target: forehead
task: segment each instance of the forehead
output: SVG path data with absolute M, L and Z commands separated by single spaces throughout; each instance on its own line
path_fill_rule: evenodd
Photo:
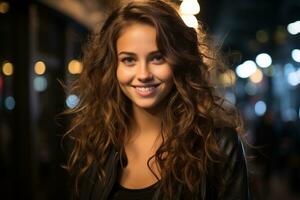
M 154 27 L 150 25 L 141 23 L 132 23 L 125 26 L 120 33 L 119 38 L 118 38 L 116 43 L 117 47 L 117 51 L 119 51 L 125 48 L 139 48 L 137 47 L 144 48 L 152 48 L 157 49 L 156 38 L 156 31 Z

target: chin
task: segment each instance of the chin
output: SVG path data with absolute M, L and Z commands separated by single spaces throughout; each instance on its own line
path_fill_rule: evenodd
M 155 109 L 157 107 L 157 103 L 153 103 L 155 102 L 151 103 L 150 102 L 148 103 L 141 103 L 137 102 L 133 104 L 138 108 L 145 109 L 146 110 L 151 109 Z

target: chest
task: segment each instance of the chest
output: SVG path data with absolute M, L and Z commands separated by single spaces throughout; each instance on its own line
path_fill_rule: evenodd
M 159 173 L 159 169 L 155 161 L 154 155 L 156 150 L 156 148 L 148 144 L 135 144 L 133 145 L 129 145 L 125 147 L 125 149 L 127 160 L 127 164 L 124 168 L 120 169 L 119 183 L 126 188 L 136 189 L 145 188 L 152 185 L 158 181 L 157 177 L 160 177 Z

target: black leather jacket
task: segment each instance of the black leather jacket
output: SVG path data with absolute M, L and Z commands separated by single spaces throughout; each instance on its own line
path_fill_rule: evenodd
M 220 199 L 223 200 L 251 200 L 248 183 L 248 176 L 243 145 L 235 131 L 229 128 L 216 129 L 216 134 L 219 141 L 218 142 L 221 148 L 226 154 L 228 157 L 225 170 L 223 174 L 224 180 L 228 183 L 224 191 L 219 198 L 216 197 L 217 191 L 211 191 L 209 184 L 205 181 L 202 185 L 200 197 L 196 197 L 193 199 L 204 200 Z M 106 200 L 108 197 L 117 178 L 117 171 L 119 159 L 118 158 L 118 152 L 112 150 L 106 163 L 105 170 L 108 177 L 108 184 L 103 184 L 97 176 L 97 166 L 93 165 L 87 172 L 81 182 L 79 189 L 79 198 L 75 199 L 86 200 Z M 182 194 L 182 190 L 178 190 L 177 199 L 186 199 Z M 158 197 L 159 191 L 159 187 L 158 190 L 154 196 L 154 200 L 161 199 Z

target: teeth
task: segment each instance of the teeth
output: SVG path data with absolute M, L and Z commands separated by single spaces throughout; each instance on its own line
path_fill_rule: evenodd
M 151 86 L 153 87 L 136 87 L 137 90 L 143 92 L 147 92 L 151 91 L 156 87 Z

